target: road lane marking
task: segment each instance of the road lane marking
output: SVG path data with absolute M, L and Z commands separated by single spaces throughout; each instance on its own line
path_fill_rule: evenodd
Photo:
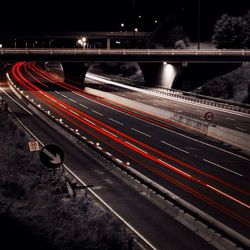
M 143 152 L 146 154 L 148 154 L 148 152 L 142 149 L 127 141 L 125 141 L 126 143 L 130 145 Z
M 153 250 L 157 250 L 157 248 L 153 245 L 141 234 L 128 222 L 120 215 L 109 205 L 96 193 L 95 192 L 92 188 L 88 187 L 87 183 L 86 183 L 72 171 L 71 172 L 70 168 L 66 166 L 68 165 L 63 164 L 63 165 L 67 170 L 72 175 L 85 187 L 86 187 L 87 190 L 103 204 L 118 218 L 136 234 L 141 239 Z
M 110 120 L 120 125 L 124 125 L 124 124 L 114 119 L 110 118 L 107 118 Z
M 169 146 L 181 151 L 185 153 L 190 154 L 189 152 L 182 149 L 173 145 L 168 143 L 164 141 L 161 141 L 161 143 L 163 143 Z
M 117 138 L 118 136 L 111 132 L 103 128 L 100 128 L 107 133 L 108 133 Z
M 88 107 L 82 104 L 79 104 L 80 106 L 85 108 L 88 109 L 90 109 Z
M 250 206 L 248 204 L 244 203 L 241 201 L 235 198 L 234 197 L 227 194 L 208 184 L 206 186 L 219 193 L 236 202 L 248 208 L 250 208 Z
M 82 118 L 85 120 L 95 126 L 96 126 L 96 124 L 88 119 L 86 118 Z
M 249 162 L 250 162 L 250 159 L 240 155 L 227 150 L 205 142 L 194 138 L 190 136 L 182 134 L 179 132 L 166 128 L 149 121 L 143 119 L 127 113 L 123 111 L 119 110 L 116 109 L 105 104 L 97 102 L 89 98 L 85 97 L 88 100 L 103 106 L 107 108 L 111 109 L 117 112 L 124 114 L 133 118 L 144 122 L 160 128 L 165 130 L 171 133 L 176 134 L 183 137 L 196 142 L 218 150 L 234 156 L 245 160 Z M 73 91 L 73 93 L 83 98 L 83 96 L 79 95 L 77 92 Z M 179 105 L 177 104 L 171 104 L 174 105 Z M 79 105 L 81 105 L 80 103 Z M 160 120 L 160 117 L 159 118 Z
M 31 112 L 19 103 L 9 95 L 6 91 L 1 88 L 0 88 L 3 93 L 4 91 L 5 96 L 6 95 L 13 101 L 28 113 L 31 115 L 33 115 L 33 113 Z
M 131 130 L 133 130 L 148 137 L 150 137 L 152 136 L 145 133 L 134 128 L 131 128 Z
M 94 110 L 91 111 L 101 116 L 102 116 L 104 115 Z
M 224 167 L 217 164 L 206 159 L 203 159 L 204 161 L 216 166 L 225 170 L 229 172 L 233 173 L 242 177 L 243 175 L 239 173 Z
M 193 176 L 183 171 L 178 168 L 174 167 L 173 165 L 169 164 L 162 160 L 163 159 L 158 158 L 157 160 L 163 163 L 164 164 L 169 166 L 177 171 L 177 173 L 180 173 L 190 179 L 190 178 Z
M 235 121 L 235 119 L 228 117 L 225 118 L 228 120 Z

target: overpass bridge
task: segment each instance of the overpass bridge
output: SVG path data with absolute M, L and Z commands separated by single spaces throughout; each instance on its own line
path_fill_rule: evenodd
M 128 61 L 151 62 L 207 62 L 244 62 L 250 60 L 250 50 L 230 50 L 226 49 L 220 50 L 178 49 L 101 49 L 57 48 L 0 48 L 0 61 L 14 61 L 18 60 L 27 61 L 72 61 L 76 62 L 101 61 Z
M 238 67 L 244 62 L 250 62 L 250 50 L 227 50 L 229 49 L 218 50 L 178 49 L 111 49 L 57 48 L 0 48 L 0 62 L 33 61 L 43 61 L 41 62 L 54 61 L 61 62 L 63 67 L 65 76 L 70 76 L 65 80 L 72 81 L 71 76 L 78 76 L 83 81 L 88 68 L 89 63 L 94 62 L 125 62 L 132 61 L 138 63 L 142 71 L 146 84 L 156 84 L 165 87 L 171 88 L 174 84 L 178 84 L 178 79 L 185 82 L 185 77 L 198 76 L 198 81 L 201 81 L 204 76 L 211 78 L 217 75 L 226 73 Z

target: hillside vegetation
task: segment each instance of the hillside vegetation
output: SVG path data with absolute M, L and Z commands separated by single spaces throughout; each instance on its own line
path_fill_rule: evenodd
M 0 222 L 1 245 L 7 247 L 1 249 L 16 249 L 16 243 L 19 249 L 47 249 L 63 249 L 67 250 L 90 249 L 127 249 L 128 241 L 131 237 L 126 230 L 117 219 L 107 212 L 92 199 L 86 190 L 79 190 L 75 199 L 69 195 L 63 178 L 41 165 L 39 161 L 38 153 L 28 151 L 27 137 L 24 132 L 15 125 L 8 117 L 6 113 L 0 111 Z
M 245 63 L 237 69 L 229 73 L 219 77 L 213 79 L 208 81 L 203 85 L 194 90 L 195 93 L 225 99 L 242 103 L 250 104 L 250 64 Z

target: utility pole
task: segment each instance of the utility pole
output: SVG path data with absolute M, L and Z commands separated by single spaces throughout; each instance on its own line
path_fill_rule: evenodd
M 136 0 L 132 0 L 132 9 L 133 7 L 132 14 L 132 27 L 133 31 L 132 29 L 133 34 L 133 38 L 132 43 L 134 47 L 135 44 L 135 40 L 134 42 L 135 36 L 135 28 L 136 16 L 135 1 Z
M 198 37 L 197 41 L 198 45 L 198 49 L 200 49 L 200 38 L 201 26 L 200 21 L 201 23 L 200 17 L 201 19 L 201 15 L 200 11 L 201 13 L 200 6 L 201 8 L 200 4 L 200 0 L 198 0 L 198 35 L 197 39 Z

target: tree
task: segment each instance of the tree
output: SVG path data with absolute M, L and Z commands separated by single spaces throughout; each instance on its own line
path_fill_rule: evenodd
M 243 42 L 244 48 L 248 48 L 249 50 L 250 46 L 250 9 L 244 17 L 243 16 L 244 22 L 244 26 L 243 30 L 245 37 Z
M 177 48 L 175 47 L 181 48 L 185 48 L 189 46 L 189 39 L 185 33 L 184 29 L 180 23 L 180 17 L 177 15 L 169 15 L 164 21 L 159 24 L 153 32 L 153 34 L 149 42 L 148 47 L 153 48 L 157 47 L 164 48 Z M 177 42 L 177 47 L 176 45 Z
M 212 37 L 212 41 L 216 46 L 218 48 L 224 48 L 239 49 L 244 48 L 248 41 L 246 38 L 246 30 L 250 27 L 246 28 L 247 17 L 232 17 L 227 14 L 225 14 L 221 16 L 221 17 L 216 23 L 214 29 L 214 33 Z

